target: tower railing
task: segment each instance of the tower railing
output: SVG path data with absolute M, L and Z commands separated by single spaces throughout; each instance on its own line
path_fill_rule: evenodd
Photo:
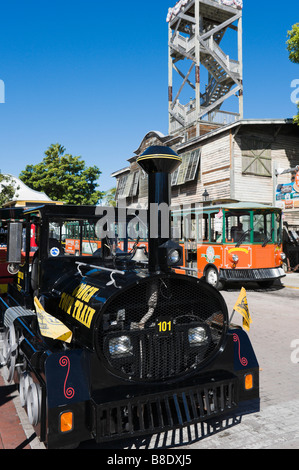
M 169 132 L 172 133 L 193 123 L 196 125 L 196 133 L 200 136 L 200 122 L 209 122 L 223 124 L 230 123 L 243 118 L 243 73 L 242 50 L 242 0 L 181 0 L 168 14 L 169 30 Z M 237 43 L 238 57 L 234 59 L 219 45 L 228 28 L 237 33 Z M 239 112 L 225 112 L 220 109 L 228 99 L 236 95 L 239 103 Z M 183 104 L 179 102 L 183 88 L 187 86 L 191 87 L 195 96 L 189 103 Z M 173 75 L 174 71 L 179 74 L 183 81 L 177 92 L 173 90 Z M 208 71 L 207 84 L 203 90 L 201 69 L 202 65 Z M 180 65 L 183 61 L 188 61 L 190 65 L 187 74 Z

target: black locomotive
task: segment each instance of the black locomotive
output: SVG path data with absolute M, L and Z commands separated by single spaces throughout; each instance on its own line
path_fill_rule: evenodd
M 204 281 L 191 276 L 176 274 L 173 268 L 182 266 L 182 249 L 170 237 L 170 229 L 158 210 L 157 233 L 148 237 L 148 250 L 136 246 L 129 252 L 125 240 L 122 252 L 112 248 L 111 237 L 102 235 L 100 249 L 92 250 L 90 238 L 83 230 L 94 228 L 107 216 L 108 210 L 98 215 L 95 207 L 46 205 L 24 211 L 24 222 L 8 222 L 8 259 L 11 271 L 16 273 L 7 293 L 0 298 L 0 325 L 4 341 L 2 363 L 9 379 L 18 382 L 21 400 L 38 435 L 48 448 L 66 447 L 93 438 L 98 442 L 155 433 L 179 428 L 236 412 L 245 401 L 259 399 L 259 367 L 247 334 L 240 328 L 230 328 L 226 304 L 220 293 Z M 181 162 L 180 157 L 168 147 L 150 147 L 137 160 L 149 177 L 149 220 L 151 206 L 170 205 L 170 175 Z M 76 228 L 78 235 L 71 240 L 78 247 L 72 254 L 67 247 L 69 231 Z M 51 337 L 45 331 L 51 327 L 66 327 L 61 337 Z M 30 235 L 33 225 L 36 232 L 36 246 L 33 254 Z M 120 222 L 119 211 L 115 211 L 114 226 Z M 22 242 L 26 261 L 21 264 Z M 107 227 L 111 223 L 107 217 L 101 227 Z

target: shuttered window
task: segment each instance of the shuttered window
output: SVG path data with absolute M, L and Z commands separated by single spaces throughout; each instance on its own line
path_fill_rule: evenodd
M 133 181 L 131 189 L 130 196 L 132 196 L 132 197 L 137 195 L 138 188 L 140 175 L 140 171 L 135 171 L 133 177 Z
M 139 186 L 139 198 L 147 197 L 148 195 L 148 176 L 143 169 L 140 173 Z
M 251 137 L 242 137 L 241 143 L 242 157 L 242 175 L 251 175 L 267 177 L 272 177 L 271 141 L 263 141 L 262 139 Z
M 190 152 L 188 152 L 182 155 L 182 163 L 175 171 L 172 175 L 171 182 L 172 186 L 176 185 L 180 185 L 195 179 L 198 167 L 199 167 L 200 153 L 200 149 L 197 149 Z
M 182 162 L 179 168 L 177 183 L 176 184 L 178 185 L 183 184 L 185 183 L 186 173 L 188 168 L 190 157 L 190 153 L 186 153 L 188 154 L 183 155 Z
M 123 175 L 118 179 L 117 190 L 116 199 L 122 197 L 124 197 L 123 194 L 125 190 L 128 177 L 128 174 L 124 175 Z
M 197 149 L 191 152 L 187 170 L 186 173 L 185 182 L 192 181 L 195 179 L 196 173 L 199 165 L 200 153 L 200 149 Z
M 129 197 L 131 189 L 133 182 L 134 173 L 130 173 L 127 178 L 126 185 L 122 194 L 122 197 L 125 198 Z

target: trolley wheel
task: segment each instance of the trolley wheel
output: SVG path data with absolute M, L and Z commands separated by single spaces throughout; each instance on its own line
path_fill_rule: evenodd
M 220 280 L 219 282 L 219 275 L 218 271 L 215 267 L 211 266 L 209 267 L 208 267 L 205 273 L 205 276 L 206 282 L 214 287 L 218 290 L 220 290 L 223 288 L 223 284 Z
M 272 287 L 275 281 L 273 280 L 268 280 L 264 281 L 258 281 L 258 285 L 262 288 L 268 288 Z

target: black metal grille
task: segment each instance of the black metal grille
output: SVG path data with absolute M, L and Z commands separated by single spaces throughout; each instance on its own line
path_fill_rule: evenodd
M 174 275 L 147 279 L 122 292 L 114 298 L 102 313 L 98 336 L 98 351 L 104 358 L 108 367 L 118 375 L 136 380 L 154 381 L 172 378 L 198 370 L 219 348 L 223 341 L 227 324 L 225 307 L 217 292 L 211 293 L 211 287 L 200 281 L 184 276 Z M 123 343 L 124 347 L 117 350 L 118 341 Z
M 221 270 L 220 274 L 220 278 L 228 281 L 231 280 L 245 280 L 249 281 L 268 280 L 280 278 L 284 275 L 282 268 L 265 268 L 263 269 L 241 269 Z
M 233 409 L 237 407 L 237 393 L 236 378 L 215 383 L 207 383 L 204 387 L 197 386 L 188 388 L 174 392 L 170 392 L 158 395 L 150 395 L 145 397 L 112 403 L 96 406 L 97 412 L 97 422 L 99 427 L 96 434 L 99 441 L 107 439 L 124 437 L 134 433 L 134 436 L 174 429 L 203 421 Z

